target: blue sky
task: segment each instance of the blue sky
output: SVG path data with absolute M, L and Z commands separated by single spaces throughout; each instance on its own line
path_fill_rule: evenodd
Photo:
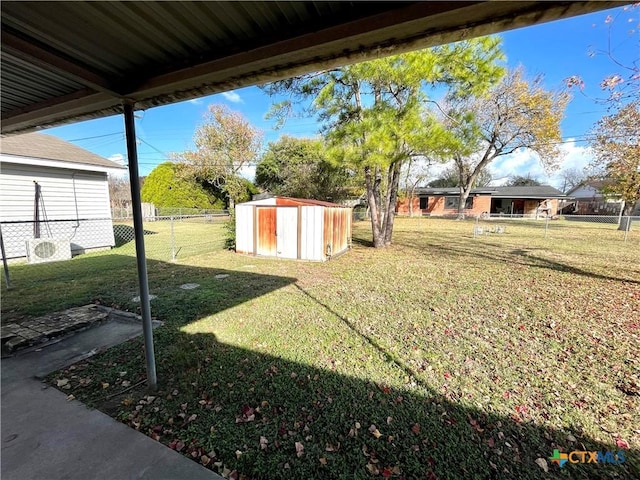
M 580 75 L 585 83 L 583 94 L 575 89 L 562 124 L 563 137 L 567 142 L 563 145 L 566 155 L 562 167 L 583 167 L 591 160 L 583 137 L 603 115 L 607 114 L 607 107 L 595 102 L 592 98 L 604 96 L 598 84 L 609 75 L 624 72 L 605 54 L 590 55 L 589 51 L 606 50 L 611 31 L 611 50 L 617 60 L 624 64 L 640 62 L 640 8 L 625 10 L 617 8 L 596 13 L 514 30 L 502 33 L 503 45 L 509 67 L 523 65 L 529 75 L 543 74 L 547 89 L 563 88 L 563 79 L 573 75 Z M 166 160 L 166 154 L 192 148 L 192 140 L 195 129 L 201 122 L 209 104 L 222 103 L 241 113 L 256 127 L 262 130 L 265 142 L 273 141 L 283 134 L 295 136 L 315 136 L 318 130 L 317 124 L 310 118 L 291 120 L 280 130 L 275 130 L 273 121 L 264 118 L 273 100 L 255 86 L 138 112 L 136 125 L 139 142 L 138 146 L 140 173 L 145 176 L 158 164 Z M 118 115 L 49 129 L 45 132 L 59 137 L 107 158 L 126 160 L 123 118 Z M 503 178 L 516 174 L 529 175 L 560 187 L 557 175 L 547 176 L 530 152 L 523 151 L 495 162 L 492 167 L 494 177 Z M 614 19 L 613 23 L 605 23 L 608 16 Z

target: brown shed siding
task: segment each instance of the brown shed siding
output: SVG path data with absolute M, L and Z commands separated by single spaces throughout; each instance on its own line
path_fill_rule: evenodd
M 342 252 L 348 248 L 351 216 L 351 210 L 344 208 L 324 208 L 324 220 L 323 245 L 325 254 L 329 255 L 329 249 L 326 247 L 330 246 L 330 255 L 335 255 Z
M 276 207 L 256 207 L 257 221 L 257 244 L 256 253 L 259 255 L 276 256 L 277 251 L 276 238 Z

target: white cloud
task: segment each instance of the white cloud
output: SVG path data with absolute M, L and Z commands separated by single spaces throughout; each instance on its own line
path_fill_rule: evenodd
M 499 157 L 491 163 L 488 167 L 493 177 L 492 186 L 501 186 L 508 182 L 511 176 L 530 176 L 544 184 L 548 184 L 560 189 L 564 188 L 561 176 L 561 171 L 568 169 L 584 170 L 593 159 L 593 155 L 589 147 L 579 145 L 571 138 L 561 145 L 562 159 L 557 170 L 550 172 L 546 171 L 540 162 L 538 154 L 528 149 L 522 148 L 509 155 Z M 452 166 L 453 162 L 441 164 L 435 163 L 429 168 L 430 178 L 425 183 L 438 178 L 444 170 Z
M 250 166 L 245 166 L 243 167 L 238 171 L 239 175 L 247 179 L 248 180 L 253 182 L 255 177 L 256 170 L 256 166 L 254 165 L 248 165 Z
M 239 94 L 233 91 L 229 91 L 231 92 L 223 92 L 222 94 L 224 98 L 233 103 L 244 103 L 242 99 Z
M 120 153 L 116 153 L 109 156 L 108 159 L 109 160 L 124 166 L 125 164 L 125 159 L 124 155 Z

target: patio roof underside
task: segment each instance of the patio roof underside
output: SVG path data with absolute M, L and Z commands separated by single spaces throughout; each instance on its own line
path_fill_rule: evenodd
M 376 56 L 381 56 L 492 33 L 609 8 L 630 2 L 515 1 L 425 2 L 285 2 L 22 2 L 6 1 L 1 4 L 2 15 L 1 82 L 1 130 L 3 134 L 19 133 L 75 121 L 122 113 L 124 102 L 134 102 L 137 110 L 286 78 L 307 72 L 330 68 Z

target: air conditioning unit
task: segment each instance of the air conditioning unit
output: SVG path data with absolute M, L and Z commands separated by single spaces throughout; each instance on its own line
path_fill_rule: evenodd
M 28 259 L 29 263 L 40 263 L 58 261 L 71 259 L 71 253 L 70 242 L 67 240 L 47 238 L 41 238 L 39 239 L 31 239 L 27 241 L 27 245 Z

